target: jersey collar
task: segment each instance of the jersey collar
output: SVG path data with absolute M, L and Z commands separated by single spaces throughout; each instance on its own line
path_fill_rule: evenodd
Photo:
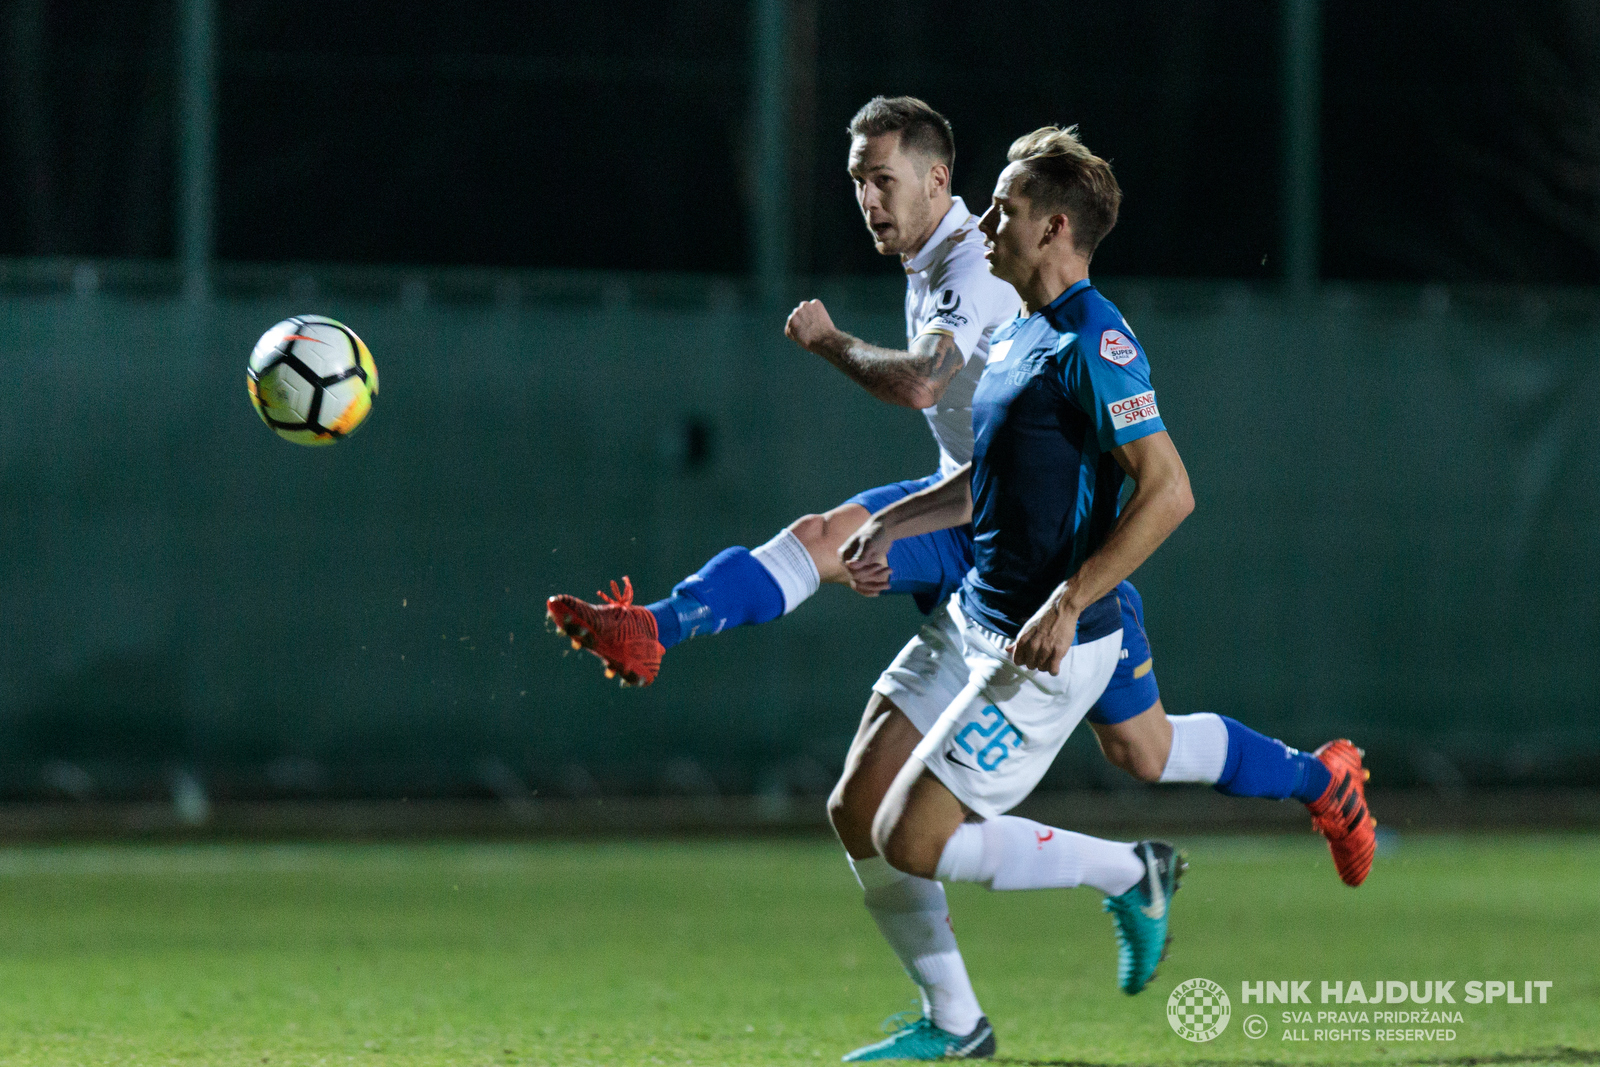
M 1057 326 L 1067 304 L 1077 296 L 1091 287 L 1090 280 L 1086 278 L 1074 284 L 1043 308 L 1040 313 Z
M 960 196 L 954 196 L 952 205 L 926 243 L 912 259 L 904 263 L 905 270 L 908 275 L 922 272 L 928 269 L 936 258 L 936 249 L 956 231 L 967 224 L 973 217 Z

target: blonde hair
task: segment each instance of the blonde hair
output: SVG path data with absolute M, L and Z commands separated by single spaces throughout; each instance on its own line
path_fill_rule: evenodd
M 1007 160 L 1022 164 L 1022 174 L 1016 192 L 1029 200 L 1034 213 L 1065 214 L 1070 222 L 1074 248 L 1088 259 L 1117 222 L 1122 195 L 1109 163 L 1089 150 L 1080 140 L 1076 125 L 1069 127 L 1046 126 L 1016 139 L 1008 149 Z

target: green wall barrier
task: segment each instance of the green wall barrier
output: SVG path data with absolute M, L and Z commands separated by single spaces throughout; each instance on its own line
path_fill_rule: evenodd
M 186 767 L 219 795 L 450 793 L 536 789 L 544 793 L 822 791 L 839 765 L 873 678 L 919 623 L 913 605 L 830 589 L 781 622 L 687 644 L 669 654 L 657 686 L 623 692 L 543 627 L 543 599 L 556 591 L 585 594 L 626 573 L 648 601 L 727 544 L 757 545 L 798 514 L 826 509 L 861 488 L 932 471 L 937 457 L 918 413 L 884 407 L 781 336 L 781 318 L 726 302 L 419 306 L 340 299 L 227 301 L 208 306 L 96 296 L 0 297 L 0 595 L 8 635 L 0 650 L 0 793 L 146 793 Z M 1600 616 L 1595 609 L 1600 468 L 1587 437 L 1600 394 L 1600 300 L 1489 293 L 1452 305 L 1435 292 L 1340 290 L 1300 308 L 1241 288 L 1107 282 L 1152 357 L 1162 412 L 1191 471 L 1198 511 L 1137 576 L 1168 711 L 1229 713 L 1305 747 L 1337 734 L 1356 737 L 1388 782 L 1595 781 L 1600 760 Z M 383 386 L 368 426 L 333 449 L 302 449 L 278 440 L 249 410 L 244 362 L 258 333 L 296 310 L 336 315 L 369 342 Z M 892 289 L 836 290 L 842 326 L 892 344 L 904 331 Z M 1117 783 L 1083 730 L 1048 779 L 1056 786 Z

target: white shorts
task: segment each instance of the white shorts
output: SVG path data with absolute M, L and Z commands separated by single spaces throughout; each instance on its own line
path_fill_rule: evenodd
M 1009 639 L 967 619 L 953 596 L 946 611 L 936 612 L 881 675 L 872 688 L 892 701 L 924 735 L 914 754 L 966 806 L 984 818 L 996 817 L 1020 803 L 1036 786 L 1073 730 L 1103 692 L 1115 669 L 1121 649 L 1122 630 L 1072 647 L 1062 661 L 1059 675 L 1017 667 L 1003 650 Z

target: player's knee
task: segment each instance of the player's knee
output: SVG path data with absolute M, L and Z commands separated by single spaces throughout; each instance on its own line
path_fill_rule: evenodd
M 905 820 L 890 821 L 881 819 L 874 822 L 873 842 L 877 852 L 894 868 L 908 874 L 926 878 L 934 878 L 944 842 L 936 841 L 906 824 Z
M 815 557 L 824 544 L 829 525 L 825 516 L 818 514 L 809 514 L 801 517 L 789 525 L 788 529 L 807 549 Z
M 1160 781 L 1164 769 L 1165 759 L 1156 753 L 1136 746 L 1124 746 L 1119 759 L 1113 759 L 1113 763 L 1135 778 L 1147 783 L 1155 783 Z
M 1115 727 L 1095 727 L 1096 735 L 1103 753 L 1109 763 L 1140 781 L 1154 783 L 1159 781 L 1165 768 L 1167 753 L 1153 737 L 1127 736 L 1126 728 L 1119 725 Z
M 1101 738 L 1102 751 L 1109 763 L 1135 778 L 1148 783 L 1158 782 L 1164 769 L 1164 761 L 1155 754 L 1123 740 Z
M 827 802 L 827 810 L 829 821 L 844 847 L 853 855 L 867 854 L 873 849 L 872 834 L 874 811 L 863 810 L 863 806 L 850 788 L 848 778 L 842 778 L 836 785 Z
M 859 828 L 860 820 L 851 809 L 847 795 L 846 780 L 840 779 L 827 799 L 827 812 L 830 823 L 842 840 L 848 840 Z M 870 821 L 867 834 L 870 838 Z

